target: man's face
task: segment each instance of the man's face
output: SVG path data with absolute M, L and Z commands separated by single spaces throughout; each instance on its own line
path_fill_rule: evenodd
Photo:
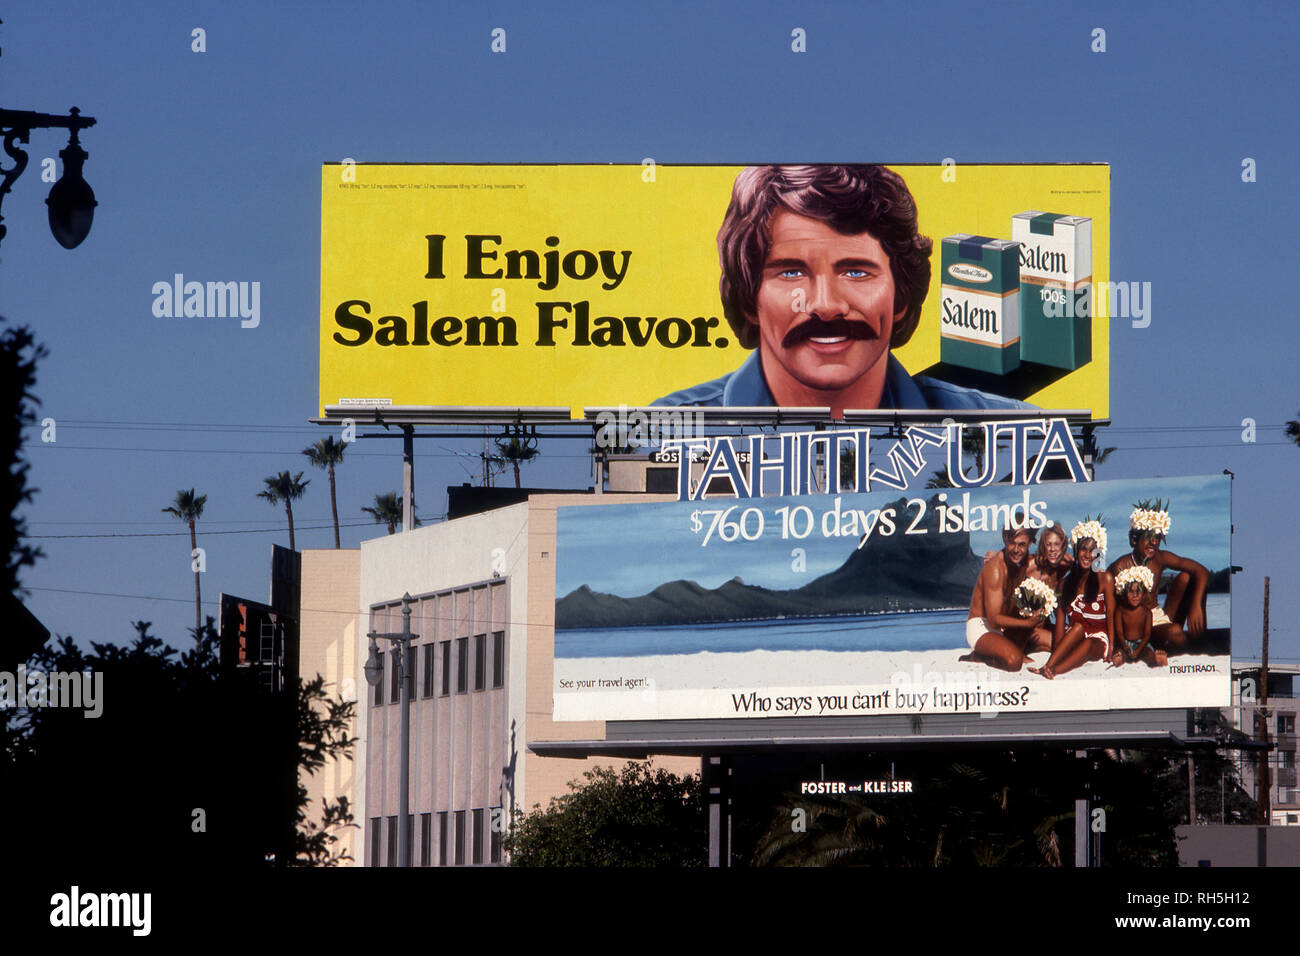
M 1138 541 L 1136 551 L 1144 560 L 1149 560 L 1157 553 L 1160 547 L 1160 536 L 1150 533 L 1143 533 Z
M 1007 557 L 1012 564 L 1019 566 L 1024 563 L 1029 550 L 1030 537 L 1027 532 L 1016 533 L 1012 540 L 1006 544 L 1005 549 Z
M 748 317 L 759 326 L 761 354 L 766 375 L 791 378 L 805 389 L 835 393 L 851 386 L 867 372 L 886 360 L 893 327 L 906 310 L 894 310 L 895 289 L 888 256 L 877 240 L 868 233 L 843 235 L 825 223 L 783 210 L 773 217 L 770 227 L 770 246 L 757 297 L 757 316 Z

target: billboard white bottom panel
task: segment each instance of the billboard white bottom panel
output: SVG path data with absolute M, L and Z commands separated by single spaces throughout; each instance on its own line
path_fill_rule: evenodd
M 741 653 L 702 653 L 633 657 L 591 657 L 555 660 L 554 717 L 557 721 L 870 715 L 879 714 L 976 714 L 991 718 L 1003 713 L 1218 706 L 1231 706 L 1229 655 L 1173 656 L 1167 666 L 1150 667 L 1139 662 L 1118 667 L 1096 660 L 1050 680 L 1026 670 L 1010 674 L 977 664 L 954 661 L 952 651 L 892 652 L 776 651 L 755 650 Z M 852 679 L 854 674 L 891 676 L 886 682 Z M 1047 653 L 1032 655 L 1036 667 L 1046 662 Z M 700 686 L 707 674 L 710 686 Z

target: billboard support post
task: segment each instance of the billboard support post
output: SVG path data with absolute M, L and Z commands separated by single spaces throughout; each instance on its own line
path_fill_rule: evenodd
M 701 761 L 701 774 L 707 809 L 708 825 L 708 867 L 730 868 L 731 863 L 731 775 L 730 758 L 724 755 L 706 754 Z
M 404 423 L 402 427 L 403 439 L 403 532 L 412 530 L 414 526 L 414 506 L 413 502 L 414 488 L 414 474 L 413 449 L 414 425 Z

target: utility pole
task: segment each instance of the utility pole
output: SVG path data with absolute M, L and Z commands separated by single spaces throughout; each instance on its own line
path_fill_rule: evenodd
M 1260 699 L 1255 706 L 1255 733 L 1265 745 L 1258 752 L 1258 767 L 1255 777 L 1258 788 L 1255 807 L 1255 822 L 1262 826 L 1268 826 L 1273 820 L 1273 780 L 1270 773 L 1269 758 L 1269 578 L 1264 578 L 1264 655 L 1260 664 Z

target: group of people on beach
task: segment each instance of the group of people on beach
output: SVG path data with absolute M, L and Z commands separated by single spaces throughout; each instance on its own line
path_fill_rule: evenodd
M 966 631 L 970 653 L 960 658 L 1015 672 L 1023 666 L 1048 680 L 1093 661 L 1106 661 L 1116 667 L 1141 661 L 1150 667 L 1166 666 L 1169 655 L 1182 653 L 1205 632 L 1205 598 L 1210 576 L 1205 566 L 1161 547 L 1170 528 L 1168 505 L 1158 500 L 1135 504 L 1129 523 L 1130 551 L 1102 570 L 1108 535 L 1100 517 L 1076 523 L 1068 536 L 1059 522 L 1042 527 L 1032 556 L 1033 532 L 1024 528 L 1003 530 L 1004 549 L 987 555 L 974 589 Z M 1168 583 L 1163 608 L 1157 594 L 1165 571 L 1177 574 Z M 1048 652 L 1046 663 L 1032 667 L 1030 654 Z

